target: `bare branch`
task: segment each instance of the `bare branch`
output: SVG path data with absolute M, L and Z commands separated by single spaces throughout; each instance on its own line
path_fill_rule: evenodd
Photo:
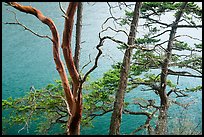
M 115 21 L 117 21 L 115 17 L 113 16 L 112 12 L 112 8 L 120 7 L 118 6 L 112 7 L 109 3 L 108 1 L 107 3 L 109 7 L 109 12 L 111 16 L 114 20 L 113 23 L 115 28 L 116 28 L 116 24 L 114 23 L 120 24 Z M 107 18 L 107 20 L 108 20 L 108 19 Z M 103 22 L 103 24 L 104 24 L 104 23 Z M 102 26 L 103 26 L 103 25 L 102 24 Z
M 112 17 L 113 17 L 112 10 L 110 10 L 114 7 L 111 7 L 111 6 L 108 1 L 107 3 L 109 7 L 109 12 Z
M 132 132 L 129 134 L 134 134 L 139 131 L 145 128 L 148 128 L 148 132 L 151 133 L 152 129 L 151 124 L 150 126 L 150 122 L 154 115 L 158 110 L 160 108 L 155 109 L 152 113 L 144 112 L 136 112 L 130 111 L 126 109 L 123 110 L 124 113 L 126 113 L 134 115 L 143 115 L 147 116 L 146 122 L 142 125 L 136 129 Z
M 120 17 L 118 18 L 117 18 L 113 16 L 112 16 L 110 17 L 109 17 L 105 20 L 101 26 L 102 29 L 104 29 L 104 25 L 111 19 L 113 19 L 113 23 L 116 23 L 116 24 L 120 25 L 120 22 L 117 21 L 124 19 Z M 116 29 L 116 25 L 114 24 L 114 25 Z
M 165 31 L 161 33 L 151 37 L 152 38 L 154 38 L 160 36 L 165 33 L 170 31 L 172 30 L 165 30 Z
M 193 77 L 202 78 L 202 74 L 201 76 L 198 75 L 186 74 L 182 72 L 168 72 L 168 75 L 176 75 L 188 77 Z
M 97 114 L 91 114 L 88 116 L 94 116 L 92 117 L 101 116 L 109 112 L 113 111 L 113 109 L 109 109 L 111 110 L 107 110 L 101 113 Z
M 171 102 L 180 106 L 184 108 L 185 109 L 186 109 L 192 104 L 196 102 L 194 101 L 192 101 L 185 104 L 179 102 L 174 100 L 170 100 Z
M 101 39 L 100 33 L 101 33 L 100 31 L 99 36 L 100 40 L 98 45 L 96 47 L 97 51 L 98 49 L 98 54 L 96 56 L 94 64 L 84 76 L 82 80 L 82 83 L 85 82 L 88 75 L 97 68 L 98 64 L 99 57 L 102 55 L 102 49 L 101 51 L 100 47 L 103 46 L 104 40 L 107 39 L 112 40 L 114 42 L 125 45 L 127 47 L 129 47 L 129 45 L 119 40 L 117 40 L 111 37 L 107 36 L 106 36 L 102 38 Z
M 41 35 L 35 32 L 27 27 L 23 24 L 18 21 L 20 20 L 18 20 L 15 12 L 8 9 L 7 10 L 13 13 L 15 17 L 15 21 L 17 22 L 6 22 L 3 24 L 17 25 L 21 26 L 22 27 L 26 30 L 27 30 L 33 34 L 41 38 L 47 38 L 51 40 L 52 41 L 53 41 L 52 38 L 48 37 L 50 36 L 45 35 Z
M 148 16 L 143 16 L 140 18 L 151 20 L 149 21 L 153 21 L 153 23 L 157 23 L 164 26 L 169 27 L 173 24 L 169 24 L 162 22 L 159 21 L 151 18 Z
M 127 4 L 124 2 L 120 2 L 122 3 L 121 6 L 122 4 L 129 8 L 135 5 L 133 4 Z
M 184 90 L 179 90 L 178 88 L 174 88 L 170 90 L 167 94 L 167 96 L 170 96 L 171 93 L 173 93 L 177 95 L 176 98 L 181 97 L 185 97 L 189 95 L 183 93 Z M 178 94 L 179 93 L 181 94 Z
M 91 114 L 87 117 L 91 117 L 90 121 L 94 119 L 94 118 L 98 116 L 102 116 L 105 115 L 105 114 L 110 112 L 114 110 L 113 109 L 107 110 L 105 111 L 104 109 L 103 112 L 99 114 Z
M 144 115 L 148 117 L 150 117 L 151 114 L 147 112 L 136 112 L 130 111 L 126 109 L 124 109 L 123 112 L 127 114 L 136 115 Z
M 64 89 L 65 95 L 69 104 L 70 107 L 73 107 L 74 100 L 73 95 L 70 88 L 66 72 L 62 61 L 59 55 L 59 48 L 60 44 L 59 39 L 59 35 L 56 27 L 52 19 L 49 18 L 43 15 L 41 11 L 37 9 L 32 7 L 33 6 L 24 6 L 15 2 L 7 2 L 9 5 L 22 12 L 30 14 L 36 16 L 41 22 L 45 24 L 49 27 L 52 34 L 53 50 L 53 56 L 56 66 L 56 68 L 59 74 L 62 81 L 63 81 L 62 84 Z
M 97 3 L 95 2 L 94 1 L 92 5 L 91 4 L 91 2 L 87 2 L 87 4 L 91 5 L 92 7 L 93 6 Z
M 146 100 L 144 101 L 148 104 L 147 105 L 143 105 L 139 102 L 135 101 L 134 104 L 141 106 L 139 107 L 143 109 L 146 108 L 147 109 L 151 107 L 158 109 L 160 109 L 158 108 L 160 107 L 155 105 L 155 100 L 152 100 L 148 99 L 150 100 Z
M 26 122 L 25 120 L 25 124 L 19 131 L 18 129 L 18 133 L 19 133 L 26 128 L 27 129 L 27 133 L 29 133 L 28 124 L 27 120 Z
M 182 62 L 177 62 L 179 63 L 173 63 L 168 65 L 171 66 L 176 66 L 189 68 L 194 70 L 201 74 L 202 74 L 202 70 L 200 70 L 196 68 L 193 66 L 188 65 L 186 64 L 182 64 Z M 171 74 L 170 73 L 170 75 L 171 75 Z
M 89 54 L 89 62 L 85 64 L 82 68 L 80 72 L 82 72 L 83 69 L 91 63 L 91 57 L 90 59 L 91 54 Z
M 110 27 L 108 27 L 105 29 L 101 31 L 101 33 L 108 30 L 109 29 L 110 29 L 118 33 L 121 32 L 122 32 L 127 36 L 128 36 L 127 32 L 123 30 L 116 30 L 109 26 Z
M 56 105 L 55 107 L 61 112 L 66 113 L 67 115 L 68 112 L 64 110 L 63 110 L 58 106 Z M 66 107 L 67 106 L 62 106 L 62 108 Z
M 36 92 L 35 88 L 32 86 L 32 88 L 30 88 L 30 93 L 31 91 L 34 95 L 33 96 L 32 103 L 34 107 L 30 109 L 32 110 L 31 111 L 28 116 L 25 122 L 25 124 L 19 131 L 18 129 L 18 133 L 19 133 L 26 128 L 27 129 L 27 133 L 29 133 L 29 128 L 28 130 L 29 125 L 29 121 L 30 121 L 33 114 L 36 108 L 36 100 L 35 96 Z
M 191 37 L 193 36 L 185 35 L 177 35 L 179 36 L 175 36 L 174 39 L 180 37 L 185 37 L 183 36 L 188 37 L 192 39 L 197 40 L 201 42 L 202 42 L 202 40 L 197 38 Z
M 139 82 L 132 80 L 131 79 L 131 84 L 133 84 L 142 85 L 140 84 L 144 85 L 149 86 L 154 90 L 159 91 L 160 89 L 160 87 L 154 82 Z
M 202 28 L 202 25 L 178 25 L 178 28 Z
M 59 1 L 59 5 L 60 9 L 64 15 L 65 16 L 67 17 L 66 14 L 65 10 L 63 9 L 60 2 Z
M 100 55 L 101 57 L 102 51 L 100 48 L 102 46 L 103 46 L 104 39 L 100 39 L 100 41 L 98 45 L 96 47 L 97 51 L 98 49 L 98 54 L 96 56 L 94 64 L 92 67 L 92 69 L 91 67 L 87 73 L 86 73 L 82 79 L 82 83 L 86 81 L 86 79 L 90 73 L 96 69 L 98 65 L 98 62 Z
M 60 98 L 65 102 L 68 114 L 71 116 L 73 115 L 71 114 L 69 105 L 66 99 L 65 99 L 61 96 L 52 95 L 50 91 L 48 90 L 45 91 L 49 91 L 47 92 L 51 95 L 50 96 L 58 98 Z

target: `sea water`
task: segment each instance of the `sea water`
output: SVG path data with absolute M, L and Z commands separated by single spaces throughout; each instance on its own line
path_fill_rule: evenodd
M 42 88 L 60 78 L 56 69 L 52 53 L 52 43 L 47 39 L 42 39 L 25 30 L 21 27 L 16 25 L 8 25 L 2 24 L 2 95 L 2 99 L 6 99 L 10 97 L 16 98 L 21 97 L 28 91 L 31 86 L 33 86 L 37 89 Z M 80 60 L 80 68 L 89 62 L 89 53 L 92 61 L 82 72 L 86 72 L 93 65 L 93 61 L 97 53 L 96 46 L 99 41 L 98 34 L 101 30 L 101 25 L 109 15 L 109 8 L 107 3 L 85 3 L 83 9 L 82 46 Z M 122 60 L 123 52 L 119 51 L 116 44 L 107 41 L 102 48 L 103 54 L 100 59 L 98 67 L 91 75 L 91 81 L 95 80 L 103 75 L 103 73 L 110 69 L 112 64 Z M 38 20 L 34 17 L 18 11 L 13 8 L 6 6 L 2 2 L 2 22 L 15 22 L 15 18 L 13 14 L 6 9 L 9 9 L 16 12 L 18 20 L 39 34 L 51 36 L 50 30 Z M 56 25 L 60 35 L 61 41 L 64 24 L 64 18 L 60 15 L 63 15 L 59 7 L 59 2 L 21 2 L 25 5 L 31 5 L 41 10 L 44 15 L 52 18 Z M 106 115 L 95 118 L 93 122 L 94 128 L 81 128 L 81 134 L 108 134 L 111 113 L 107 113 Z M 121 134 L 127 134 L 129 133 L 145 122 L 146 117 L 142 116 L 137 116 L 123 115 L 122 119 L 121 130 Z M 201 122 L 202 107 L 202 96 L 201 91 L 197 93 L 192 93 L 190 98 L 187 100 L 194 99 L 197 101 L 188 110 L 189 117 L 196 123 Z M 143 97 L 148 99 L 153 98 L 159 98 L 153 94 L 155 93 L 141 91 L 142 87 L 126 94 L 125 100 L 129 100 L 133 101 L 134 98 Z M 201 84 L 201 79 L 197 78 L 180 78 L 180 83 L 182 87 L 192 87 Z M 169 110 L 176 113 L 170 113 L 172 119 L 174 117 L 182 110 L 180 107 L 173 107 Z M 18 130 L 23 127 L 17 126 L 12 128 L 7 134 L 18 134 Z M 112 13 L 119 17 L 125 16 L 123 10 L 118 10 Z M 127 42 L 127 38 L 119 35 L 118 38 Z M 74 34 L 72 37 L 72 47 L 74 47 L 75 39 Z M 63 9 L 67 7 L 68 3 L 62 3 Z M 176 80 L 176 76 L 169 76 L 170 79 Z M 112 21 L 109 21 L 106 26 L 113 25 Z M 31 128 L 29 135 L 30 134 L 35 134 Z M 113 35 L 114 33 L 109 31 L 108 35 Z M 75 33 L 75 24 L 73 29 L 73 34 Z M 129 107 L 134 110 L 134 105 Z M 180 33 L 186 33 L 183 29 Z M 26 132 L 21 132 L 21 134 L 28 134 Z M 197 33 L 201 34 L 201 31 Z M 31 126 L 35 128 L 35 125 Z

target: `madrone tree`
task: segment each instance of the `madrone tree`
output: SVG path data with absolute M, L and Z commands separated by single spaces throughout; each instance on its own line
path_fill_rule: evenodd
M 56 68 L 60 76 L 61 80 L 60 84 L 61 84 L 66 98 L 64 98 L 61 93 L 60 96 L 54 95 L 51 93 L 53 86 L 48 85 L 46 91 L 52 99 L 60 98 L 64 105 L 60 104 L 62 103 L 56 104 L 59 106 L 51 106 L 59 110 L 54 113 L 58 113 L 57 122 L 63 122 L 67 123 L 66 127 L 67 131 L 66 130 L 67 134 L 74 135 L 80 135 L 80 126 L 82 115 L 82 86 L 85 81 L 87 77 L 97 66 L 97 62 L 102 52 L 99 47 L 102 45 L 103 39 L 102 39 L 97 47 L 98 51 L 99 51 L 96 58 L 95 63 L 91 69 L 82 77 L 79 73 L 78 69 L 79 67 L 80 39 L 81 35 L 81 29 L 82 7 L 82 2 L 70 2 L 66 11 L 63 10 L 60 3 L 59 4 L 61 10 L 64 14 L 63 16 L 65 19 L 62 42 L 61 46 L 66 65 L 70 76 L 70 82 L 68 79 L 68 75 L 66 74 L 65 67 L 60 57 L 60 45 L 59 34 L 57 29 L 52 19 L 43 15 L 41 11 L 31 6 L 24 6 L 16 2 L 7 2 L 8 5 L 20 11 L 28 14 L 33 15 L 38 19 L 44 24 L 48 26 L 52 34 L 52 37 L 46 36 L 42 36 L 36 33 L 32 30 L 28 28 L 17 20 L 15 12 L 16 23 L 5 23 L 8 24 L 13 24 L 21 26 L 35 35 L 42 38 L 48 38 L 53 44 L 53 58 L 56 65 Z M 42 106 L 38 107 L 36 100 L 39 100 L 36 95 L 40 96 L 38 91 L 34 90 L 34 94 L 32 95 L 33 99 L 30 103 L 33 103 L 32 109 L 28 106 L 26 109 L 28 108 L 32 110 L 28 118 L 29 120 L 26 120 L 26 124 L 28 127 L 28 122 L 30 119 L 35 110 L 40 109 L 44 110 L 49 107 L 49 103 L 43 107 Z M 76 27 L 77 25 L 76 40 L 75 57 L 73 58 L 71 46 L 71 41 L 73 25 L 75 12 L 78 8 L 77 22 Z M 3 101 L 3 106 L 9 106 L 9 103 L 7 101 Z M 68 120 L 60 120 L 67 116 L 68 114 Z M 59 111 L 65 112 L 65 115 L 59 113 Z M 56 103 L 58 101 L 52 100 Z M 23 107 L 21 110 L 25 110 Z M 62 110 L 63 106 L 65 109 Z M 33 86 L 32 89 L 33 91 Z

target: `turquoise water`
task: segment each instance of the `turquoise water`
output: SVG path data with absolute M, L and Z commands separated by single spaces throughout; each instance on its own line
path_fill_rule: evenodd
M 52 54 L 52 43 L 48 40 L 39 38 L 24 30 L 20 26 L 2 24 L 2 97 L 4 99 L 11 97 L 16 98 L 25 95 L 25 94 L 33 84 L 37 88 L 41 88 L 55 80 L 60 78 L 56 70 Z M 103 3 L 89 4 L 84 5 L 82 40 L 83 42 L 81 52 L 81 67 L 90 61 L 88 56 L 90 53 L 92 61 L 98 52 L 95 47 L 98 43 L 98 32 L 101 31 L 101 25 L 109 15 L 107 4 Z M 123 53 L 117 50 L 116 45 L 108 41 L 103 48 L 103 54 L 99 61 L 99 66 L 91 75 L 91 81 L 101 77 L 102 73 L 110 69 L 112 64 L 122 59 Z M 5 6 L 2 2 L 2 22 L 14 22 L 14 15 L 6 10 L 8 8 L 17 13 L 17 17 L 19 21 L 40 34 L 46 35 L 50 35 L 49 29 L 34 17 L 17 11 L 15 9 Z M 39 9 L 47 16 L 53 19 L 59 31 L 61 38 L 65 20 L 61 17 L 62 13 L 59 8 L 57 2 L 50 2 L 48 3 L 44 2 L 40 3 L 36 2 L 21 2 L 25 5 L 31 5 Z M 83 128 L 81 132 L 83 134 L 108 134 L 110 118 L 111 112 L 101 117 L 95 118 L 93 124 L 95 128 Z M 142 118 L 138 116 L 133 116 L 123 115 L 123 119 L 121 129 L 121 133 L 128 134 L 139 125 L 143 123 Z M 189 114 L 193 114 L 192 120 L 193 119 L 195 123 L 201 121 L 202 105 L 202 96 L 201 92 L 191 94 L 197 101 L 188 111 Z M 189 86 L 189 87 L 201 84 L 201 80 L 197 78 L 185 78 L 180 81 L 182 87 Z M 156 97 L 150 93 L 146 94 L 141 93 L 140 88 L 130 93 L 126 94 L 126 99 L 132 100 L 132 98 L 141 96 L 145 98 Z M 14 127 L 8 134 L 16 134 L 20 127 Z M 113 15 L 123 16 L 123 11 L 116 11 Z M 82 72 L 86 72 L 93 64 L 91 62 Z M 119 35 L 118 38 L 126 41 L 126 38 Z M 74 46 L 75 38 L 73 35 L 72 40 L 72 46 Z M 67 7 L 68 3 L 62 3 L 63 7 Z M 179 107 L 173 108 L 171 110 L 176 110 L 180 111 Z M 111 35 L 114 33 L 110 32 L 107 34 Z M 112 24 L 111 20 L 108 24 Z M 134 109 L 134 105 L 130 107 Z M 184 33 L 183 30 L 179 33 Z M 175 76 L 170 78 L 175 79 Z M 201 32 L 197 33 L 201 35 Z M 31 130 L 29 134 L 32 134 Z M 174 113 L 171 114 L 173 117 Z

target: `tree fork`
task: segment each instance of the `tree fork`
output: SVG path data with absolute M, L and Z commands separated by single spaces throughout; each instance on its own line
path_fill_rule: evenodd
M 59 43 L 59 35 L 56 27 L 54 23 L 50 18 L 46 17 L 42 14 L 40 10 L 36 9 L 31 6 L 24 6 L 15 2 L 8 2 L 6 3 L 18 10 L 22 12 L 28 13 L 35 16 L 43 23 L 47 25 L 50 29 L 52 33 L 53 51 L 53 56 L 56 66 L 57 71 L 58 71 L 61 78 L 63 87 L 64 89 L 65 95 L 68 101 L 69 106 L 72 107 L 73 105 L 73 96 L 70 89 L 69 83 L 68 81 L 66 72 L 63 64 L 60 58 L 59 51 L 60 44 Z
M 72 86 L 73 92 L 73 94 L 76 95 L 76 93 L 79 87 L 79 75 L 77 70 L 75 66 L 72 54 L 71 43 L 72 31 L 73 27 L 74 17 L 78 4 L 78 2 L 70 2 L 66 12 L 66 16 L 65 21 L 63 35 L 62 44 L 61 46 L 63 50 L 63 53 L 66 64 L 70 75 L 73 83 L 73 88 Z
M 82 90 L 81 86 L 79 87 L 80 84 L 78 72 L 76 70 L 73 60 L 71 52 L 71 46 L 70 48 L 72 30 L 74 13 L 75 13 L 78 3 L 76 3 L 70 2 L 67 11 L 67 17 L 65 21 L 65 25 L 63 38 L 63 42 L 62 47 L 64 51 L 64 55 L 67 65 L 69 72 L 74 83 L 75 88 L 76 90 L 81 89 L 78 93 L 78 99 L 75 99 L 70 88 L 69 82 L 67 76 L 64 65 L 60 58 L 59 49 L 60 45 L 59 36 L 57 29 L 54 23 L 50 18 L 46 17 L 42 14 L 40 10 L 36 9 L 31 6 L 24 6 L 15 2 L 7 2 L 7 4 L 22 12 L 30 14 L 35 16 L 43 23 L 47 25 L 52 33 L 52 37 L 51 41 L 53 42 L 53 56 L 56 66 L 56 68 L 60 76 L 64 90 L 67 101 L 71 114 L 69 117 L 67 125 L 68 130 L 67 134 L 80 134 L 80 122 L 82 114 L 82 95 L 81 90 Z

